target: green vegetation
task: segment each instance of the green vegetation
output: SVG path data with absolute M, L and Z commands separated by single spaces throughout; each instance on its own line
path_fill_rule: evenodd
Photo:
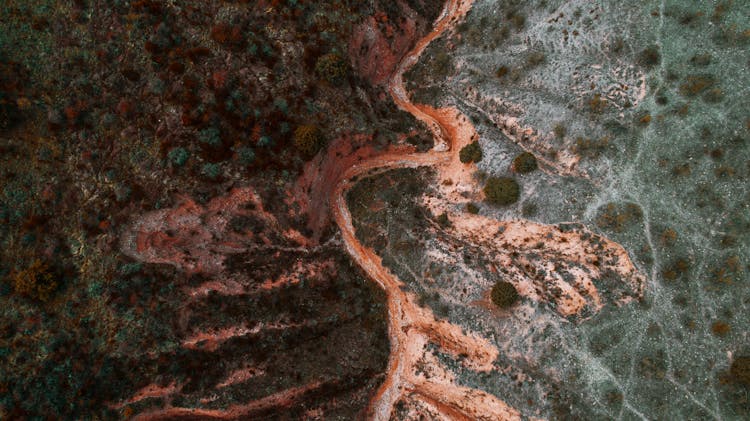
M 242 165 L 248 165 L 252 164 L 255 160 L 256 156 L 254 151 L 251 147 L 244 146 L 237 149 L 237 158 L 238 162 Z
M 519 295 L 512 283 L 500 280 L 496 282 L 491 291 L 491 301 L 497 306 L 504 309 L 510 307 L 519 300 Z
M 322 134 L 318 127 L 313 125 L 304 125 L 297 128 L 294 133 L 294 143 L 296 148 L 307 158 L 312 158 L 322 147 L 324 143 L 324 139 Z
M 475 141 L 463 147 L 459 152 L 459 158 L 462 163 L 468 163 L 477 162 L 481 161 L 482 157 L 482 151 L 479 142 Z
M 532 68 L 530 67 L 535 67 L 542 64 L 546 61 L 546 57 L 544 53 L 540 51 L 533 51 L 528 53 L 525 59 L 527 67 Z
M 522 215 L 527 218 L 531 217 L 536 216 L 536 215 L 538 211 L 538 206 L 534 203 L 524 203 L 522 207 Z
M 218 178 L 221 174 L 221 168 L 219 164 L 213 163 L 207 163 L 203 165 L 201 171 L 202 175 L 203 175 L 209 179 L 214 180 Z
M 200 142 L 205 145 L 213 147 L 221 146 L 222 143 L 220 130 L 214 127 L 211 127 L 200 131 L 198 137 Z
M 488 202 L 495 205 L 509 205 L 516 202 L 519 198 L 520 194 L 520 188 L 517 182 L 513 178 L 505 177 L 490 177 L 487 181 L 483 190 Z
M 553 132 L 556 138 L 560 139 L 564 139 L 567 133 L 567 129 L 565 125 L 562 123 L 558 123 L 553 127 Z
M 447 214 L 447 213 L 444 212 L 437 217 L 437 221 L 440 226 L 444 228 L 450 226 L 450 220 Z
M 178 167 L 183 166 L 186 162 L 189 156 L 188 151 L 182 147 L 178 147 L 171 150 L 167 155 L 169 162 Z
M 529 152 L 523 152 L 514 158 L 512 165 L 515 172 L 522 174 L 525 174 L 533 171 L 538 168 L 537 160 L 533 154 Z
M 610 145 L 610 138 L 606 136 L 599 139 L 586 138 L 582 137 L 577 137 L 573 150 L 576 153 L 584 157 L 591 158 L 596 158 L 603 152 L 608 149 Z
M 750 356 L 740 356 L 736 357 L 732 363 L 730 370 L 730 374 L 735 381 L 747 387 L 750 387 Z
M 686 97 L 694 97 L 713 87 L 715 80 L 713 76 L 709 75 L 690 75 L 686 77 L 686 81 L 679 86 L 679 93 Z
M 607 107 L 607 100 L 601 96 L 602 95 L 598 93 L 594 93 L 588 101 L 588 106 L 590 111 L 595 114 L 600 114 L 604 112 Z
M 467 203 L 466 208 L 467 212 L 468 212 L 472 214 L 477 214 L 479 211 L 479 209 L 477 205 L 473 203 Z
M 638 62 L 645 67 L 650 68 L 659 65 L 661 62 L 661 55 L 658 46 L 649 46 L 640 53 L 638 57 Z
M 731 330 L 731 327 L 725 322 L 719 320 L 714 322 L 711 327 L 711 331 L 715 336 L 722 337 L 726 336 Z
M 57 288 L 57 282 L 46 264 L 37 259 L 32 262 L 26 269 L 14 274 L 12 279 L 15 292 L 41 301 L 48 301 L 51 295 Z
M 624 204 L 608 203 L 600 212 L 596 220 L 597 227 L 604 229 L 610 229 L 616 232 L 622 232 L 631 225 L 642 220 L 643 214 L 642 209 L 636 203 L 628 203 Z
M 331 83 L 340 81 L 348 75 L 348 66 L 344 59 L 340 55 L 333 53 L 329 53 L 319 58 L 316 63 L 315 68 L 315 73 L 321 78 Z
M 524 29 L 526 22 L 526 16 L 523 14 L 515 10 L 512 10 L 506 13 L 506 18 L 513 26 L 518 32 Z
M 699 66 L 701 67 L 706 66 L 710 64 L 712 60 L 712 58 L 711 54 L 706 53 L 704 54 L 697 54 L 693 56 L 690 60 L 690 64 L 694 66 Z
M 437 54 L 432 62 L 432 69 L 434 77 L 439 78 L 445 78 L 451 75 L 453 68 L 453 62 L 451 56 L 442 50 L 441 52 Z

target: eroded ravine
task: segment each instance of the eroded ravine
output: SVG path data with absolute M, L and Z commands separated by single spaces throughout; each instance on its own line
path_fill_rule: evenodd
M 410 102 L 403 85 L 403 74 L 414 65 L 428 44 L 460 21 L 471 8 L 472 0 L 448 0 L 431 33 L 420 39 L 399 64 L 388 87 L 395 104 L 428 126 L 435 139 L 435 147 L 427 153 L 415 153 L 405 148 L 393 148 L 377 156 L 373 150 L 341 158 L 334 150 L 329 152 L 336 165 L 316 174 L 313 166 L 309 178 L 324 183 L 330 194 L 321 194 L 328 202 L 349 256 L 385 291 L 390 349 L 385 378 L 367 406 L 367 419 L 386 420 L 392 418 L 395 404 L 401 401 L 409 413 L 397 415 L 405 419 L 444 419 L 491 420 L 520 419 L 520 413 L 492 394 L 460 385 L 455 374 L 441 363 L 430 344 L 459 361 L 468 370 L 487 373 L 503 369 L 497 365 L 498 347 L 483 337 L 463 330 L 461 326 L 436 319 L 429 308 L 422 308 L 413 293 L 402 291 L 402 282 L 382 264 L 381 257 L 357 238 L 347 203 L 347 195 L 361 178 L 397 168 L 433 167 L 438 175 L 438 197 L 422 198 L 434 214 L 446 213 L 453 222 L 449 235 L 457 240 L 480 247 L 494 263 L 526 300 L 546 303 L 562 317 L 584 317 L 601 309 L 609 301 L 620 305 L 642 295 L 644 281 L 622 247 L 579 226 L 548 225 L 526 220 L 497 220 L 479 215 L 459 214 L 455 211 L 479 190 L 473 175 L 474 166 L 461 163 L 457 151 L 479 137 L 469 120 L 455 107 L 436 108 Z M 297 231 L 286 229 L 265 209 L 253 187 L 237 188 L 203 206 L 185 197 L 176 208 L 153 211 L 141 216 L 122 237 L 122 252 L 139 262 L 168 264 L 188 274 L 203 273 L 207 281 L 185 289 L 189 302 L 199 302 L 214 293 L 223 296 L 252 296 L 260 290 L 275 291 L 321 272 L 336 277 L 334 261 L 326 260 L 319 269 L 309 262 L 295 266 L 258 284 L 226 268 L 227 256 L 260 251 L 305 255 L 321 248 Z M 172 398 L 180 395 L 184 384 L 155 382 L 112 407 L 120 408 L 151 398 L 164 399 L 164 406 L 139 413 L 137 419 L 197 418 L 202 419 L 249 419 L 255 415 L 297 406 L 322 389 L 342 387 L 335 378 L 327 383 L 315 380 L 299 387 L 294 386 L 248 403 L 219 409 L 172 406 Z M 199 329 L 190 328 L 186 312 L 180 316 L 188 330 L 181 347 L 193 351 L 215 352 L 229 341 L 259 334 L 273 335 L 285 329 L 308 328 L 303 324 L 290 324 L 282 320 L 250 326 L 246 324 Z M 265 365 L 240 364 L 216 382 L 214 391 L 265 374 Z M 232 233 L 230 221 L 235 217 L 249 218 L 268 228 L 257 232 Z M 549 166 L 543 170 L 566 175 L 567 169 Z M 613 279 L 603 287 L 601 295 L 598 289 L 604 278 Z M 211 398 L 200 403 L 211 404 Z
M 464 334 L 458 326 L 436 320 L 430 311 L 417 306 L 413 298 L 402 290 L 400 280 L 383 266 L 380 257 L 357 239 L 345 196 L 354 183 L 350 180 L 376 170 L 449 164 L 460 142 L 457 118 L 452 121 L 441 116 L 441 111 L 414 104 L 409 100 L 403 85 L 403 75 L 417 60 L 428 44 L 461 19 L 471 7 L 471 0 L 448 0 L 432 31 L 420 40 L 401 62 L 389 85 L 389 90 L 396 105 L 427 125 L 435 137 L 435 146 L 430 152 L 422 153 L 381 155 L 351 167 L 341 175 L 333 192 L 333 216 L 341 231 L 343 240 L 349 253 L 368 275 L 385 290 L 387 298 L 389 336 L 391 349 L 385 380 L 373 398 L 368 409 L 368 419 L 389 420 L 395 403 L 407 392 L 431 406 L 448 418 L 487 419 L 514 419 L 519 417 L 518 412 L 493 396 L 480 391 L 458 386 L 449 381 L 447 372 L 437 376 L 438 381 L 413 374 L 412 369 L 418 358 L 422 357 L 424 345 L 429 340 L 453 355 L 468 355 L 465 364 L 478 371 L 490 371 L 498 351 L 484 338 Z
M 395 403 L 401 400 L 429 409 L 429 414 L 447 419 L 493 420 L 520 419 L 520 413 L 493 395 L 457 384 L 452 373 L 445 369 L 426 348 L 428 341 L 454 357 L 461 355 L 463 365 L 470 370 L 488 372 L 495 369 L 494 362 L 498 354 L 497 348 L 483 337 L 465 332 L 459 326 L 443 321 L 437 321 L 431 311 L 417 305 L 414 295 L 403 290 L 401 280 L 382 265 L 381 258 L 357 239 L 345 196 L 359 177 L 390 169 L 433 166 L 445 182 L 440 185 L 442 200 L 427 204 L 435 214 L 452 212 L 447 204 L 465 202 L 465 194 L 477 190 L 470 166 L 460 163 L 458 155 L 460 148 L 477 139 L 476 131 L 467 118 L 454 107 L 437 108 L 411 103 L 404 87 L 403 74 L 414 65 L 429 43 L 461 20 L 471 8 L 472 0 L 449 0 L 431 32 L 419 41 L 400 63 L 389 84 L 389 90 L 396 105 L 427 125 L 435 139 L 435 148 L 425 153 L 388 153 L 363 161 L 348 168 L 338 179 L 330 201 L 334 216 L 349 254 L 386 293 L 391 352 L 384 382 L 374 396 L 368 408 L 368 418 L 385 421 L 391 417 Z M 499 260 L 516 284 L 520 294 L 534 301 L 550 301 L 562 317 L 583 315 L 587 310 L 597 312 L 605 304 L 593 282 L 605 270 L 615 273 L 620 280 L 622 293 L 615 303 L 621 305 L 643 294 L 644 279 L 621 246 L 582 227 L 566 233 L 560 227 L 519 220 L 499 221 L 476 215 L 468 217 L 463 215 L 458 218 L 453 235 L 499 253 L 510 248 L 523 252 L 531 244 L 545 241 L 546 250 L 538 261 L 515 262 L 499 255 Z M 517 266 L 530 267 L 550 264 L 571 275 L 574 281 L 569 283 L 554 271 L 546 270 L 547 276 L 529 276 Z M 432 371 L 428 377 L 414 369 L 419 362 L 427 362 Z M 570 175 L 568 170 L 552 165 L 552 172 Z M 561 294 L 535 293 L 556 288 Z

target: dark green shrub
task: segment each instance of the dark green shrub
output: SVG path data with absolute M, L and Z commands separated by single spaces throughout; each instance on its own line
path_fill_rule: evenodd
M 515 10 L 512 10 L 506 13 L 506 17 L 518 32 L 525 28 L 526 19 L 525 15 Z
M 638 57 L 638 62 L 645 67 L 653 67 L 659 65 L 661 61 L 661 55 L 658 46 L 649 46 L 640 53 Z
M 491 301 L 497 306 L 501 308 L 509 308 L 518 301 L 519 297 L 518 293 L 514 286 L 509 282 L 500 280 L 496 282 L 491 291 Z
M 750 387 L 750 356 L 740 356 L 735 358 L 732 364 L 730 369 L 730 373 L 734 380 L 742 384 L 747 387 Z
M 318 127 L 313 125 L 304 125 L 297 128 L 294 133 L 294 139 L 295 147 L 307 158 L 311 158 L 320 150 L 324 143 L 324 139 L 322 134 Z
M 527 67 L 535 67 L 542 64 L 546 61 L 546 57 L 544 53 L 540 51 L 531 51 L 526 57 L 526 63 Z
M 714 77 L 710 75 L 688 75 L 685 82 L 680 85 L 679 90 L 682 95 L 686 97 L 693 97 L 713 87 L 715 83 Z
M 482 151 L 479 142 L 475 141 L 463 147 L 459 152 L 459 158 L 462 163 L 466 163 L 477 162 L 481 161 L 482 157 Z
M 565 137 L 567 133 L 567 129 L 565 125 L 561 123 L 557 123 L 554 127 L 553 130 L 554 133 L 557 139 L 562 139 Z
M 201 143 L 207 146 L 213 147 L 215 148 L 221 146 L 222 142 L 221 133 L 219 129 L 214 127 L 212 127 L 201 130 L 198 135 L 198 138 Z
M 480 211 L 479 210 L 478 206 L 473 203 L 468 203 L 466 206 L 466 211 L 472 214 L 476 214 Z
M 593 113 L 600 114 L 606 110 L 607 106 L 607 100 L 601 96 L 602 95 L 598 93 L 594 93 L 588 100 L 588 104 L 589 110 Z
M 331 53 L 323 56 L 318 59 L 315 66 L 315 71 L 318 76 L 319 77 L 326 80 L 331 83 L 339 81 L 345 78 L 348 74 L 348 66 L 344 59 L 339 54 Z
M 255 160 L 256 156 L 254 151 L 251 147 L 244 146 L 237 149 L 237 161 L 242 165 L 248 165 L 252 164 Z
M 30 264 L 26 269 L 14 274 L 13 279 L 14 290 L 18 293 L 41 301 L 47 301 L 53 292 L 57 289 L 58 283 L 46 264 L 37 259 Z
M 517 182 L 513 178 L 503 177 L 490 177 L 487 181 L 483 190 L 487 201 L 492 204 L 499 205 L 509 205 L 516 202 L 519 198 L 520 194 L 520 188 Z
M 221 174 L 221 168 L 219 164 L 213 163 L 207 163 L 203 165 L 201 171 L 202 175 L 212 180 L 218 179 Z
M 519 173 L 524 174 L 531 172 L 537 169 L 538 167 L 537 161 L 534 155 L 528 152 L 523 152 L 517 156 L 513 161 L 512 165 L 515 172 Z
M 711 63 L 712 59 L 712 58 L 711 54 L 707 53 L 703 54 L 697 54 L 693 56 L 690 60 L 690 64 L 694 66 L 707 66 Z
M 706 102 L 713 103 L 717 103 L 722 101 L 724 97 L 724 93 L 722 89 L 718 88 L 714 88 L 709 90 L 704 94 L 703 98 Z
M 178 167 L 183 166 L 186 162 L 189 156 L 188 151 L 182 147 L 178 147 L 171 150 L 167 155 L 168 160 L 174 165 Z

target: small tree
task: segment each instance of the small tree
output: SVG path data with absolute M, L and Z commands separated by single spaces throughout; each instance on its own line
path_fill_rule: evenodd
M 500 280 L 496 282 L 491 291 L 491 298 L 493 303 L 500 308 L 509 308 L 518 301 L 519 297 L 518 293 L 514 286 L 509 282 Z
M 322 134 L 318 127 L 313 125 L 304 125 L 297 128 L 294 133 L 294 139 L 295 147 L 307 158 L 313 157 L 320 149 L 324 143 L 324 139 Z
M 538 166 L 537 161 L 534 155 L 528 152 L 523 152 L 514 159 L 512 164 L 514 171 L 521 174 L 525 174 L 536 170 Z
M 475 141 L 463 147 L 459 152 L 459 158 L 462 163 L 466 163 L 477 162 L 481 161 L 482 157 L 482 151 L 479 142 Z
M 47 264 L 43 263 L 37 259 L 32 262 L 26 269 L 14 274 L 13 279 L 14 290 L 18 293 L 42 301 L 47 301 L 51 295 L 57 288 L 58 284 L 53 275 L 49 270 Z
M 189 157 L 189 152 L 185 148 L 181 147 L 177 147 L 169 151 L 167 155 L 168 159 L 174 166 L 179 167 L 183 166 L 186 162 Z
M 659 65 L 661 62 L 661 55 L 658 46 L 653 45 L 646 48 L 640 52 L 638 57 L 638 61 L 642 66 L 650 68 Z
M 337 82 L 345 78 L 348 74 L 348 66 L 344 59 L 339 54 L 331 53 L 323 56 L 318 59 L 315 66 L 315 73 L 320 77 L 332 83 Z
M 514 179 L 506 177 L 490 177 L 487 181 L 483 191 L 484 191 L 487 201 L 492 204 L 499 205 L 509 205 L 516 202 L 519 198 L 520 194 L 520 188 L 518 184 Z
M 747 387 L 750 387 L 750 356 L 739 356 L 734 359 L 730 369 L 730 372 L 734 380 L 742 384 Z

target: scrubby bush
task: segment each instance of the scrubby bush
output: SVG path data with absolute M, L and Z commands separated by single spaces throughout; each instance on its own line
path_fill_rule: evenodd
M 598 227 L 604 229 L 610 229 L 616 232 L 622 232 L 633 224 L 642 220 L 643 216 L 643 212 L 640 206 L 634 203 L 616 204 L 618 203 L 609 203 L 599 211 L 596 221 Z
M 638 62 L 642 65 L 646 67 L 653 67 L 659 65 L 661 61 L 661 55 L 658 46 L 650 46 L 641 51 L 638 57 Z
M 252 164 L 255 160 L 256 156 L 254 151 L 251 147 L 244 146 L 237 149 L 237 161 L 242 165 L 248 165 Z
M 446 52 L 441 52 L 437 54 L 433 63 L 433 74 L 435 77 L 439 77 L 443 78 L 447 77 L 451 74 L 453 69 L 453 65 L 452 58 Z
M 462 163 L 466 163 L 477 162 L 481 161 L 482 157 L 482 151 L 479 142 L 475 141 L 463 147 L 459 152 L 459 158 Z
M 600 139 L 594 139 L 581 137 L 577 137 L 575 144 L 572 149 L 576 153 L 588 158 L 596 158 L 610 147 L 609 141 L 609 137 L 605 136 Z
M 232 47 L 234 48 L 242 46 L 245 42 L 245 31 L 239 26 L 234 26 L 227 23 L 220 23 L 211 29 L 211 38 L 219 44 L 225 47 Z
M 348 73 L 348 66 L 344 59 L 339 54 L 331 53 L 323 56 L 318 59 L 315 66 L 315 72 L 319 77 L 328 81 L 329 82 L 336 82 L 345 78 Z
M 544 53 L 540 51 L 531 51 L 526 57 L 526 63 L 527 67 L 532 68 L 530 67 L 535 67 L 542 64 L 546 61 L 546 57 Z
M 750 387 L 750 356 L 738 356 L 733 361 L 730 369 L 730 373 L 734 380 L 747 387 Z
M 680 85 L 679 90 L 682 95 L 686 97 L 693 97 L 704 92 L 708 89 L 713 87 L 715 83 L 714 77 L 710 75 L 705 74 L 703 75 L 688 75 L 685 82 Z
M 492 204 L 499 205 L 509 205 L 516 202 L 519 198 L 520 194 L 520 188 L 517 182 L 513 178 L 505 177 L 490 177 L 487 181 L 483 190 L 487 201 Z
M 517 290 L 510 282 L 500 280 L 496 282 L 491 291 L 491 301 L 497 306 L 501 308 L 509 308 L 518 301 L 519 297 Z
M 210 127 L 200 131 L 198 138 L 201 143 L 212 147 L 216 147 L 220 146 L 222 142 L 221 137 L 221 133 L 219 129 L 214 127 Z
M 295 146 L 306 158 L 310 158 L 316 154 L 324 144 L 324 139 L 322 134 L 318 127 L 313 125 L 304 125 L 297 128 L 294 133 L 294 140 Z
M 564 139 L 567 133 L 567 129 L 565 125 L 561 123 L 557 123 L 553 128 L 553 132 L 556 138 L 560 139 Z
M 466 206 L 467 213 L 468 212 L 472 214 L 477 214 L 479 211 L 479 209 L 477 205 L 473 203 L 468 203 Z
M 47 301 L 51 295 L 57 288 L 58 284 L 56 280 L 46 264 L 37 259 L 32 262 L 26 269 L 14 274 L 13 279 L 14 290 L 18 293 L 41 301 Z
M 515 10 L 511 10 L 506 13 L 506 17 L 511 23 L 517 31 L 521 31 L 525 27 L 526 19 L 525 15 Z
M 531 172 L 537 169 L 538 167 L 537 161 L 534 155 L 529 152 L 523 152 L 514 158 L 512 166 L 515 172 L 519 173 L 524 174 Z
M 219 164 L 213 163 L 207 163 L 203 165 L 201 171 L 202 175 L 212 180 L 217 179 L 221 174 L 221 168 Z
M 598 93 L 594 93 L 588 100 L 588 104 L 589 110 L 593 113 L 600 114 L 606 110 L 607 106 L 607 100 L 601 96 L 602 95 Z
M 186 162 L 189 156 L 188 151 L 182 147 L 178 147 L 171 150 L 167 155 L 169 162 L 178 167 L 183 166 Z
M 446 227 L 450 226 L 450 220 L 447 214 L 448 213 L 442 213 L 437 217 L 437 221 L 440 226 L 445 228 Z

